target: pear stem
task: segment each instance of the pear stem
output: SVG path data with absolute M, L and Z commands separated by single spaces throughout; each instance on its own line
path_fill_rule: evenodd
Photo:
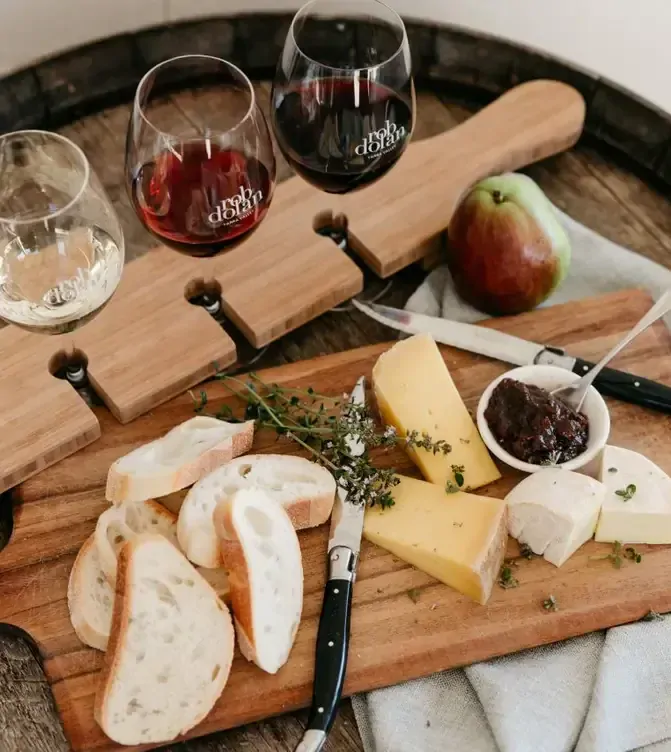
M 495 204 L 500 204 L 504 203 L 504 197 L 500 190 L 494 190 L 492 193 L 492 198 Z

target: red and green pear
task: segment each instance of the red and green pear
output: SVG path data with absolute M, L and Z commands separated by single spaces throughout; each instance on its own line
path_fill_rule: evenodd
M 449 228 L 448 264 L 459 295 L 476 308 L 491 315 L 509 315 L 531 310 L 546 300 L 565 278 L 569 268 L 571 255 L 570 241 L 552 204 L 534 181 L 523 174 L 511 173 L 482 180 L 470 190 L 453 215 Z

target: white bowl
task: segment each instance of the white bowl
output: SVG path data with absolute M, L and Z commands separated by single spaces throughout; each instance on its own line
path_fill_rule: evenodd
M 558 366 L 545 365 L 529 365 L 513 369 L 505 373 L 490 383 L 481 396 L 477 411 L 477 426 L 488 449 L 499 459 L 512 467 L 527 473 L 535 473 L 545 466 L 525 462 L 518 459 L 503 448 L 492 433 L 485 418 L 485 411 L 495 387 L 505 378 L 511 378 L 523 383 L 536 385 L 549 391 L 576 381 L 581 377 Z M 610 430 L 610 417 L 606 403 L 594 387 L 590 387 L 581 409 L 588 419 L 589 431 L 587 448 L 582 454 L 557 466 L 570 470 L 576 470 L 588 464 L 601 452 L 607 441 Z

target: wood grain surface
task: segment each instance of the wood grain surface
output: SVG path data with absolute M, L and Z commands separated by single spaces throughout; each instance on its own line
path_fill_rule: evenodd
M 515 87 L 458 128 L 423 142 L 408 150 L 394 170 L 360 195 L 352 194 L 342 197 L 340 211 L 347 216 L 353 249 L 382 277 L 387 277 L 433 251 L 463 195 L 477 181 L 487 176 L 520 168 L 571 147 L 581 134 L 585 115 L 585 104 L 579 92 L 564 84 L 550 81 L 533 81 Z
M 527 171 L 560 208 L 615 242 L 623 243 L 642 255 L 671 269 L 671 214 L 667 197 L 632 173 L 627 166 L 588 143 L 580 143 L 570 151 L 533 166 Z M 4 629 L 0 637 L 0 749 L 4 752 L 66 752 L 71 748 L 64 736 L 48 685 L 28 643 Z M 125 130 L 131 108 L 126 104 L 78 120 L 60 131 L 83 147 L 108 191 L 124 226 L 128 259 L 144 254 L 156 242 L 141 228 L 128 202 L 122 176 Z M 282 364 L 389 339 L 394 333 L 355 311 L 332 312 L 274 342 L 260 359 L 258 367 Z M 169 752 L 291 752 L 300 738 L 307 714 L 301 711 L 171 746 Z M 426 92 L 418 92 L 418 120 L 414 136 L 418 140 L 449 130 L 472 115 L 474 108 L 451 91 L 439 96 Z M 326 746 L 327 752 L 363 752 L 349 701 L 345 700 Z M 414 265 L 395 275 L 392 288 L 386 293 L 383 302 L 400 307 L 424 276 Z M 0 505 L 0 538 L 7 540 L 7 506 Z M 376 278 L 367 278 L 366 296 L 370 297 L 382 289 Z M 267 109 L 268 83 L 256 86 L 260 103 Z M 278 175 L 287 178 L 292 171 L 279 156 Z M 48 403 L 47 381 L 35 385 Z M 172 104 L 174 117 L 180 116 L 180 99 L 178 95 Z
M 47 366 L 54 352 L 76 347 L 88 356 L 90 377 L 99 395 L 117 418 L 125 423 L 195 384 L 236 359 L 235 343 L 203 309 L 189 304 L 185 296 L 189 284 L 217 284 L 228 320 L 256 347 L 263 346 L 361 292 L 364 277 L 356 264 L 329 239 L 314 232 L 317 218 L 345 213 L 352 232 L 352 246 L 377 273 L 384 277 L 420 258 L 433 248 L 464 191 L 477 179 L 494 171 L 520 167 L 574 144 L 583 128 L 584 102 L 578 92 L 558 82 L 536 81 L 518 86 L 461 128 L 411 145 L 395 170 L 367 190 L 347 197 L 331 197 L 295 177 L 278 185 L 269 213 L 257 230 L 239 247 L 211 259 L 194 259 L 160 247 L 126 267 L 121 284 L 105 310 L 74 335 L 46 341 L 38 335 L 17 338 L 12 330 L 0 332 L 0 347 L 9 366 L 0 373 L 0 400 L 20 401 L 20 416 L 13 418 L 13 430 L 0 439 L 0 492 L 96 438 L 93 417 L 83 415 L 81 406 L 52 433 L 43 432 L 44 409 L 32 395 L 50 389 L 53 407 L 57 413 L 69 411 L 73 396 L 55 388 Z M 177 135 L 193 131 L 194 114 L 221 105 L 216 94 L 184 92 L 177 117 L 169 96 L 156 114 L 159 124 Z M 13 452 L 18 442 L 23 451 Z
M 514 590 L 497 590 L 484 608 L 370 543 L 363 546 L 354 597 L 350 656 L 345 693 L 360 692 L 638 619 L 650 610 L 671 611 L 671 547 L 642 547 L 644 563 L 614 570 L 610 561 L 592 561 L 589 556 L 610 551 L 610 546 L 591 543 L 581 549 L 560 571 L 541 559 L 521 562 L 516 574 L 522 586 Z M 14 496 L 14 535 L 0 557 L 0 621 L 27 632 L 38 645 L 68 739 L 74 750 L 117 750 L 98 728 L 93 717 L 93 703 L 103 654 L 82 646 L 70 625 L 66 599 L 68 576 L 78 549 L 94 529 L 96 518 L 107 506 L 103 490 L 109 465 L 117 458 L 193 415 L 193 398 L 185 394 L 124 426 L 100 409 L 101 439 L 16 488 Z M 305 571 L 305 597 L 302 623 L 288 664 L 272 677 L 237 655 L 227 687 L 211 714 L 189 736 L 232 727 L 306 706 L 311 696 L 315 642 L 324 584 L 328 525 L 299 534 Z M 488 322 L 487 326 L 567 348 L 572 354 L 593 360 L 616 342 L 652 304 L 646 292 L 630 291 L 539 310 L 516 317 Z M 336 396 L 350 389 L 361 374 L 370 377 L 373 364 L 388 345 L 383 344 L 287 365 L 260 374 L 264 380 L 308 388 Z M 641 451 L 671 473 L 670 426 L 667 416 L 611 400 L 612 442 Z M 671 384 L 671 335 L 662 322 L 635 341 L 620 359 L 621 368 Z M 443 353 L 459 391 L 472 410 L 486 385 L 509 366 L 445 347 Z M 296 446 L 287 439 L 278 443 L 272 430 L 258 433 L 252 451 L 296 452 Z M 479 491 L 501 498 L 522 476 L 503 467 L 504 479 Z M 408 458 L 399 451 L 378 455 L 378 463 L 417 475 Z M 225 401 L 240 411 L 240 405 L 219 381 L 207 388 L 210 404 Z M 550 592 L 561 602 L 560 612 L 548 616 L 541 603 Z M 419 599 L 409 598 L 409 589 L 419 589 Z

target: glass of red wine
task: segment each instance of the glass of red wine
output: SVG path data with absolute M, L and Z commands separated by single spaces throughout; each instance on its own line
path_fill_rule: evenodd
M 137 89 L 126 143 L 126 177 L 134 210 L 146 228 L 168 246 L 192 256 L 211 256 L 233 247 L 249 236 L 264 218 L 271 202 L 275 183 L 275 160 L 269 130 L 257 102 L 252 84 L 241 70 L 227 61 L 204 55 L 186 55 L 159 63 L 144 76 Z M 181 91 L 179 98 L 175 98 L 175 91 Z
M 298 11 L 289 30 L 273 84 L 271 112 L 272 125 L 282 154 L 301 177 L 323 191 L 342 194 L 361 188 L 380 178 L 394 166 L 409 143 L 414 125 L 415 101 L 408 37 L 402 20 L 396 12 L 378 0 L 313 0 Z

